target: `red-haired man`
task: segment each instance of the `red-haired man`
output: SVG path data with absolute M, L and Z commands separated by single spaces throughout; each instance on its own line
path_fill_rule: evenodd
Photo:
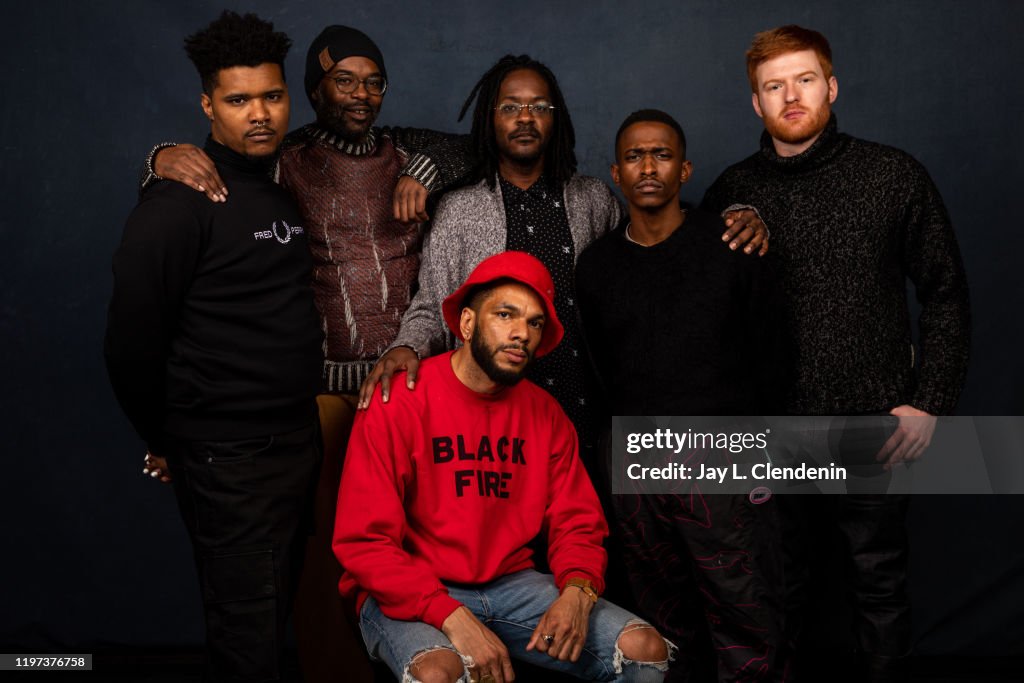
M 831 108 L 839 93 L 828 42 L 819 32 L 792 25 L 758 33 L 746 56 L 753 108 L 766 124 L 759 151 L 725 171 L 707 192 L 704 205 L 713 210 L 737 201 L 756 205 L 773 234 L 772 258 L 776 258 L 788 308 L 786 319 L 797 357 L 794 379 L 783 397 L 789 413 L 799 415 L 889 415 L 892 433 L 877 454 L 878 479 L 885 483 L 892 466 L 918 458 L 930 442 L 936 416 L 952 412 L 965 379 L 969 345 L 969 315 L 966 279 L 956 239 L 939 193 L 922 165 L 903 151 L 839 133 Z M 902 659 L 910 647 L 909 602 L 906 591 L 907 541 L 905 528 L 906 496 L 870 494 L 815 501 L 804 495 L 794 522 L 813 517 L 803 507 L 814 502 L 832 506 L 852 554 L 859 614 L 857 631 L 866 681 L 906 680 Z M 914 284 L 921 309 L 918 344 L 912 343 L 910 314 L 906 292 L 907 278 Z

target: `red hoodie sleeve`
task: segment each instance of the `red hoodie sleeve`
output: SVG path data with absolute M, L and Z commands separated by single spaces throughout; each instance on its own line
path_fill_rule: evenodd
M 608 532 L 608 526 L 593 486 L 578 456 L 578 444 L 576 432 L 569 420 L 559 408 L 552 422 L 552 450 L 549 461 L 550 483 L 545 522 L 548 538 L 548 559 L 557 587 L 561 590 L 569 578 L 578 577 L 590 579 L 598 593 L 603 593 L 607 555 L 602 543 Z
M 345 571 L 349 573 L 361 589 L 373 596 L 384 614 L 393 619 L 424 622 L 440 629 L 444 620 L 462 604 L 450 597 L 447 590 L 429 566 L 413 557 L 402 547 L 408 526 L 403 503 L 415 475 L 410 454 L 423 445 L 416 443 L 420 431 L 417 418 L 399 396 L 402 392 L 393 392 L 391 402 L 385 405 L 380 402 L 379 386 L 369 408 L 357 415 L 349 441 L 339 492 L 333 549 Z M 402 429 L 403 424 L 414 428 Z

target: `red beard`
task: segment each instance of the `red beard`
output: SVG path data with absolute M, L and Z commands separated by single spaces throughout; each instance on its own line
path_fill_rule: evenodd
M 826 101 L 821 105 L 815 108 L 799 107 L 805 112 L 804 116 L 790 122 L 784 118 L 785 112 L 772 119 L 764 119 L 765 127 L 772 138 L 786 144 L 799 145 L 815 137 L 823 131 L 830 118 L 830 103 Z

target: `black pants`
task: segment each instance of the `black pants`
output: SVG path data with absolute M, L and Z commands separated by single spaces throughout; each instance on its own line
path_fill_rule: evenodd
M 280 681 L 287 616 L 295 593 L 320 458 L 318 426 L 313 421 L 309 426 L 284 434 L 230 442 L 188 442 L 169 439 L 165 453 L 179 507 L 192 543 L 204 605 L 208 660 L 205 682 Z
M 833 461 L 847 468 L 849 476 L 845 495 L 784 495 L 776 497 L 784 516 L 788 623 L 798 647 L 798 680 L 813 681 L 836 677 L 836 663 L 818 659 L 813 642 L 820 636 L 819 591 L 842 576 L 854 603 L 853 626 L 854 646 L 859 653 L 861 670 L 852 676 L 857 681 L 902 681 L 907 679 L 905 657 L 911 648 L 911 618 L 907 574 L 910 555 L 906 521 L 910 498 L 907 494 L 889 493 L 892 478 L 875 460 L 876 454 L 895 429 L 899 420 L 887 413 L 871 416 L 808 419 L 821 434 L 814 438 L 809 430 L 795 430 L 791 439 L 779 439 L 776 455 L 794 465 L 803 462 L 822 464 Z M 837 530 L 840 536 L 839 558 L 831 556 Z
M 706 676 L 721 682 L 758 681 L 785 681 L 790 649 L 785 637 L 781 555 L 779 551 L 778 520 L 773 500 L 756 506 L 746 496 L 722 494 L 706 495 L 695 492 L 691 495 L 613 495 L 615 524 L 624 548 L 624 559 L 639 612 L 680 648 L 666 680 L 673 682 L 705 680 Z M 707 651 L 708 634 L 715 654 L 713 663 L 699 654 Z
M 808 574 L 813 570 L 829 571 L 811 555 L 829 547 L 829 534 L 838 528 L 842 536 L 843 551 L 848 560 L 849 587 L 855 599 L 856 611 L 854 630 L 856 645 L 862 653 L 899 658 L 909 653 L 911 633 L 910 602 L 907 587 L 909 548 L 906 525 L 910 496 L 902 494 L 848 494 L 779 497 L 789 522 L 786 547 L 789 600 L 793 625 L 799 629 L 816 599 L 807 588 L 815 583 Z M 802 640 L 806 640 L 808 633 L 797 635 Z

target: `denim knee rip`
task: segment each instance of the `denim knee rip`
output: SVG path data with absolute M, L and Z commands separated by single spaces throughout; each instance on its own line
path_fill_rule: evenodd
M 665 660 L 650 662 L 637 662 L 626 657 L 620 648 L 619 641 L 623 635 L 633 631 L 644 629 L 654 629 L 650 624 L 640 619 L 633 619 L 626 623 L 616 640 L 613 661 L 613 670 L 617 675 L 622 673 L 623 667 L 635 664 L 639 666 L 650 666 L 661 672 L 668 672 L 669 662 L 674 661 L 677 646 L 667 639 L 663 638 L 668 656 Z
M 464 674 L 457 679 L 456 683 L 470 683 L 469 669 L 476 666 L 471 656 L 461 654 L 452 646 L 444 645 L 427 648 L 415 653 L 405 668 L 403 674 L 402 683 L 420 683 L 420 681 L 412 676 L 411 669 L 421 658 L 430 653 L 442 650 L 448 650 L 454 652 L 462 661 L 464 668 Z

